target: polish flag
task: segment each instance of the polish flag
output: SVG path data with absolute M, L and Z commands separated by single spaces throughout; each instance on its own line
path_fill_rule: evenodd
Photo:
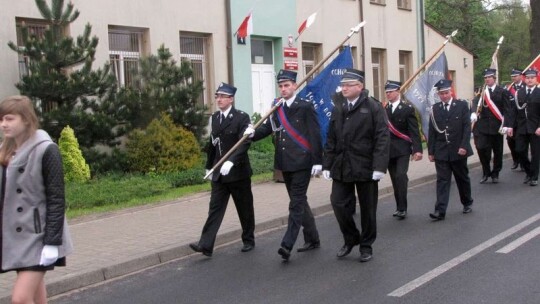
M 302 23 L 298 29 L 298 36 L 300 36 L 303 31 L 311 26 L 314 22 L 316 18 L 317 13 L 316 12 L 312 14 L 304 21 Z
M 240 38 L 244 39 L 248 36 L 253 32 L 252 17 L 252 13 L 250 12 L 248 16 L 245 17 L 243 21 L 239 27 L 237 31 L 237 37 Z
M 531 68 L 532 69 L 537 69 L 535 70 L 540 71 L 540 53 L 529 65 L 527 68 L 527 69 Z

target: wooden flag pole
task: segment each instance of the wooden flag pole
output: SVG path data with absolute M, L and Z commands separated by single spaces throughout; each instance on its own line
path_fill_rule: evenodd
M 454 30 L 451 34 L 446 36 L 446 39 L 440 47 L 433 54 L 429 59 L 424 62 L 410 78 L 406 80 L 404 84 L 401 87 L 401 92 L 404 92 L 407 88 L 412 82 L 426 67 L 445 46 L 453 37 L 457 34 L 458 30 Z
M 312 69 L 301 81 L 297 83 L 297 89 L 307 81 L 315 71 L 319 68 L 355 34 L 359 32 L 362 27 L 366 24 L 366 21 L 363 21 L 351 29 L 347 36 L 334 50 Z M 217 168 L 228 159 L 231 154 L 250 136 L 248 135 L 243 135 L 235 145 L 213 166 L 203 178 L 206 179 L 213 174 L 216 168 Z M 278 102 L 253 126 L 253 129 L 257 129 L 269 116 L 279 108 L 284 101 L 281 97 Z

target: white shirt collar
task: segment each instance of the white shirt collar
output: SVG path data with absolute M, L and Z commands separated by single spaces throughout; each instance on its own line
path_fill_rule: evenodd
M 291 98 L 285 101 L 288 107 L 290 107 L 296 98 L 296 95 L 293 95 Z
M 221 114 L 223 114 L 225 118 L 226 117 L 227 117 L 232 108 L 232 104 L 229 108 L 224 111 L 221 111 Z
M 348 104 L 350 104 L 348 103 L 352 104 L 352 106 L 354 106 L 358 100 L 359 98 L 358 96 L 357 98 L 351 101 L 352 100 L 347 100 Z

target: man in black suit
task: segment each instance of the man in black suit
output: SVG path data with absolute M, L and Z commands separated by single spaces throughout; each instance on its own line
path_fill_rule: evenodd
M 389 157 L 390 136 L 385 120 L 384 109 L 380 103 L 374 99 L 369 97 L 367 92 L 364 88 L 364 72 L 354 69 L 346 69 L 341 80 L 341 87 L 344 100 L 335 104 L 332 114 L 324 150 L 323 175 L 326 179 L 332 179 L 332 190 L 330 198 L 334 212 L 344 238 L 344 244 L 336 255 L 341 258 L 349 254 L 355 245 L 360 245 L 360 262 L 367 262 L 372 259 L 373 251 L 372 246 L 377 236 L 376 215 L 378 196 L 378 181 L 383 178 L 387 169 Z M 353 217 L 356 202 L 355 188 L 357 192 L 360 207 L 361 227 L 361 234 L 357 227 Z
M 245 142 L 211 175 L 211 194 L 208 217 L 202 231 L 201 237 L 198 243 L 193 243 L 189 246 L 195 251 L 210 257 L 212 254 L 217 233 L 224 217 L 230 196 L 233 198 L 241 225 L 243 246 L 241 252 L 251 251 L 255 247 L 254 234 L 255 222 L 254 218 L 253 197 L 251 189 L 251 178 L 252 172 L 248 155 L 249 142 Z M 236 88 L 225 83 L 220 83 L 215 96 L 219 110 L 214 113 L 211 118 L 211 135 L 209 147 L 207 153 L 207 161 L 206 165 L 207 173 L 239 140 L 250 123 L 249 115 L 234 108 L 233 104 Z
M 400 99 L 400 92 L 401 82 L 388 80 L 385 85 L 385 92 L 388 103 L 386 107 L 387 122 L 390 133 L 390 149 L 388 169 L 394 191 L 394 195 L 396 202 L 396 210 L 393 215 L 399 219 L 404 219 L 407 214 L 407 198 L 408 178 L 407 174 L 409 166 L 409 156 L 412 160 L 417 161 L 422 159 L 422 147 L 419 129 L 419 125 L 415 110 L 411 104 L 403 103 Z
M 496 70 L 489 68 L 484 70 L 484 74 L 485 88 L 483 94 L 483 100 L 478 99 L 478 104 L 479 114 L 474 128 L 475 144 L 482 167 L 484 173 L 479 183 L 483 184 L 487 182 L 490 177 L 493 183 L 498 183 L 499 173 L 502 168 L 502 163 L 504 139 L 502 132 L 503 128 L 510 127 L 509 123 L 511 114 L 510 93 L 506 90 L 496 84 Z M 491 168 L 491 162 L 493 152 L 493 168 Z
M 516 130 L 509 130 L 508 135 L 516 137 L 516 149 L 521 164 L 525 170 L 526 176 L 523 183 L 532 186 L 538 186 L 538 181 L 540 157 L 540 88 L 538 88 L 537 71 L 533 69 L 529 69 L 524 72 L 526 86 L 519 90 L 515 101 L 513 107 L 514 116 L 516 121 Z M 530 161 L 528 156 L 529 146 L 531 153 L 531 157 Z
M 322 168 L 322 146 L 319 122 L 313 104 L 296 96 L 296 72 L 281 69 L 276 77 L 281 97 L 275 101 L 282 103 L 269 119 L 256 130 L 249 128 L 246 132 L 254 142 L 274 133 L 275 137 L 275 151 L 274 164 L 275 168 L 282 171 L 285 184 L 290 199 L 289 208 L 288 226 L 278 251 L 284 261 L 288 261 L 297 238 L 302 226 L 305 244 L 296 251 L 303 252 L 320 247 L 320 241 L 314 218 L 307 200 L 307 191 L 311 176 L 320 175 Z
M 511 95 L 511 99 L 510 103 L 513 103 L 518 91 L 526 85 L 522 80 L 522 70 L 516 69 L 512 69 L 511 74 L 512 84 L 508 85 L 507 89 Z M 510 150 L 513 162 L 511 169 L 513 170 L 518 168 L 519 164 L 519 159 L 518 154 L 515 148 L 516 143 L 515 142 L 515 138 L 507 135 L 507 143 Z M 513 130 L 517 129 L 515 124 L 516 120 L 514 118 L 514 125 L 512 125 Z
M 437 199 L 434 213 L 428 214 L 434 221 L 444 220 L 449 199 L 452 174 L 453 174 L 458 188 L 461 202 L 463 206 L 463 213 L 471 213 L 473 200 L 471 194 L 471 188 L 468 168 L 467 165 L 467 158 L 473 154 L 470 143 L 471 123 L 470 124 L 469 106 L 467 102 L 459 99 L 453 99 L 451 92 L 451 80 L 442 79 L 435 84 L 441 101 L 432 106 L 432 114 L 429 127 L 428 142 L 428 157 L 431 162 L 435 162 L 437 178 Z

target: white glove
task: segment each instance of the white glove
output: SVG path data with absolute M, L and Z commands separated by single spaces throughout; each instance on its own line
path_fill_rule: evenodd
M 234 164 L 230 161 L 226 161 L 222 166 L 220 170 L 221 175 L 225 176 L 228 175 L 230 171 Z
M 47 266 L 51 265 L 57 261 L 59 254 L 58 250 L 58 246 L 50 245 L 45 245 L 42 251 L 40 260 L 39 265 Z
M 255 130 L 256 129 L 254 129 L 252 124 L 249 124 L 245 131 L 244 130 L 243 136 L 248 135 L 249 138 L 253 138 Z
M 327 180 L 331 180 L 332 179 L 330 175 L 330 171 L 329 170 L 326 170 L 322 171 L 322 173 L 323 177 Z
M 502 128 L 500 133 L 503 134 L 503 135 L 507 133 L 508 129 L 507 127 L 504 127 Z
M 474 111 L 473 113 L 471 113 L 470 117 L 471 123 L 476 122 L 477 120 L 477 115 Z
M 311 175 L 314 176 L 319 176 L 321 174 L 322 170 L 322 165 L 313 165 L 311 172 Z
M 382 179 L 385 175 L 385 173 L 378 171 L 374 171 L 372 177 L 373 180 L 378 181 Z

